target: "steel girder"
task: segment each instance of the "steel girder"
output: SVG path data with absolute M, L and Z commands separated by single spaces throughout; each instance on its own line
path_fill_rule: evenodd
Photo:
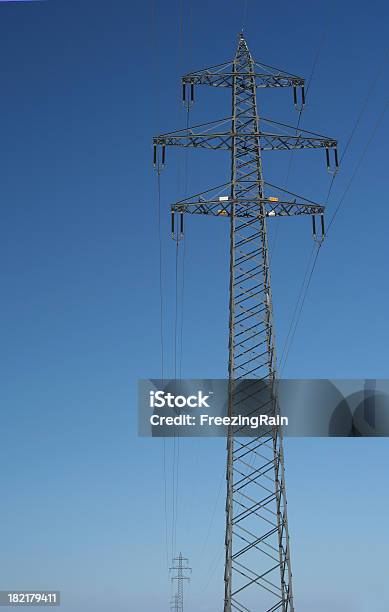
M 215 132 L 208 131 L 200 132 L 195 131 L 198 126 L 190 127 L 186 129 L 160 135 L 154 138 L 154 145 L 188 147 L 214 149 L 232 149 L 234 145 L 234 139 L 240 139 L 240 149 L 242 153 L 253 151 L 260 140 L 260 150 L 286 150 L 308 148 L 336 148 L 337 141 L 331 138 L 319 135 L 314 135 L 310 132 L 299 129 L 299 134 L 280 134 L 260 131 L 254 132 L 248 132 L 246 123 L 244 126 L 239 126 L 242 130 L 223 132 L 219 131 Z M 213 125 L 220 125 L 228 121 L 231 122 L 232 118 L 225 120 L 213 122 Z
M 226 193 L 231 191 L 231 183 L 227 183 L 178 202 L 171 207 L 172 213 L 181 214 L 203 214 L 213 216 L 219 216 L 230 217 L 233 206 L 236 217 L 256 218 L 262 211 L 266 217 L 282 216 L 323 215 L 326 207 L 265 182 L 264 187 L 272 188 L 272 192 L 283 192 L 281 197 L 269 195 L 263 198 L 243 197 L 233 200 Z M 251 191 L 252 181 L 246 183 Z M 285 196 L 292 196 L 292 199 L 285 199 Z M 244 181 L 241 182 L 244 187 Z
M 234 62 L 228 62 L 190 73 L 181 78 L 184 85 L 208 85 L 216 87 L 233 87 L 234 81 L 234 70 L 235 66 Z M 256 88 L 271 87 L 304 87 L 304 79 L 297 76 L 259 62 L 253 62 L 253 71 L 249 78 L 254 79 Z
M 241 116 L 242 121 L 238 125 L 234 125 L 233 117 L 226 118 L 159 135 L 153 138 L 154 148 L 154 159 L 156 159 L 156 150 L 158 146 L 162 147 L 164 158 L 166 146 L 175 146 L 212 149 L 233 150 L 236 141 L 239 141 L 239 155 L 254 154 L 257 147 L 262 151 L 273 150 L 312 149 L 320 148 L 325 149 L 328 169 L 331 165 L 330 156 L 330 149 L 334 151 L 333 165 L 336 171 L 338 164 L 337 141 L 333 138 L 305 130 L 300 129 L 296 132 L 293 127 L 274 121 L 261 118 L 261 122 L 270 125 L 275 132 L 267 132 L 259 130 L 259 116 L 255 117 L 258 126 L 255 131 L 251 129 L 250 122 L 254 117 L 248 119 Z M 225 131 L 227 124 L 229 129 Z

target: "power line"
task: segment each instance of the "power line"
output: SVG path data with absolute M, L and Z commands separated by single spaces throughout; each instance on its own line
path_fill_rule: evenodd
M 159 293 L 160 329 L 161 381 L 165 379 L 165 336 L 164 332 L 165 302 L 164 297 L 163 260 L 161 210 L 161 172 L 163 165 L 158 160 L 157 165 L 157 222 L 159 269 Z M 184 288 L 183 284 L 185 253 L 182 260 L 182 290 L 179 289 L 179 251 L 177 242 L 175 280 L 176 288 L 174 326 L 174 375 L 176 379 L 179 371 L 181 378 L 183 343 L 183 325 L 184 317 L 183 306 Z M 178 514 L 179 486 L 180 444 L 179 438 L 174 437 L 173 441 L 172 458 L 171 525 L 171 556 L 174 556 L 176 542 Z M 163 438 L 163 497 L 165 532 L 166 564 L 169 568 L 169 534 L 168 501 L 167 454 L 166 439 Z M 160 55 L 157 44 L 158 34 L 156 23 L 157 2 L 151 0 L 151 38 L 155 47 L 153 55 L 157 80 L 159 79 L 160 69 L 159 59 Z M 179 28 L 179 57 L 184 60 L 185 42 L 185 0 L 182 0 Z M 189 23 L 188 36 L 191 37 L 191 29 L 192 11 L 191 2 L 188 2 L 189 10 Z M 159 110 L 158 98 L 160 89 L 157 82 L 155 99 L 157 99 L 155 113 L 156 117 Z M 180 293 L 182 302 L 181 310 L 180 331 L 178 329 L 179 297 Z M 185 172 L 185 185 L 187 182 L 187 162 Z M 188 107 L 187 120 L 187 126 L 189 121 L 189 109 Z M 180 352 L 178 361 L 178 344 Z M 177 339 L 180 333 L 180 340 Z
M 183 346 L 184 304 L 185 251 L 185 244 L 182 250 L 181 265 L 181 275 L 180 272 L 180 252 L 179 245 L 183 236 L 179 235 L 176 240 L 175 273 L 175 304 L 174 327 L 174 379 L 181 378 L 182 372 Z M 173 461 L 172 470 L 173 474 L 172 501 L 172 556 L 174 556 L 176 548 L 179 501 L 180 438 L 179 433 L 174 433 L 173 444 Z M 179 29 L 179 57 L 184 61 L 185 51 L 185 37 L 186 33 L 185 22 L 185 0 L 182 0 Z M 186 193 L 187 187 L 188 163 L 186 154 L 184 166 L 184 189 Z M 188 37 L 190 38 L 191 21 L 192 17 L 191 4 L 192 3 L 188 2 L 189 12 L 189 20 Z M 186 123 L 188 130 L 189 124 L 189 104 L 188 102 Z M 181 305 L 179 304 L 181 296 Z
M 223 545 L 220 549 L 219 548 L 217 553 L 214 557 L 207 573 L 207 580 L 202 590 L 204 592 L 206 591 L 211 583 L 213 577 L 217 568 L 218 568 L 219 564 L 222 559 L 224 551 L 224 543 Z
M 162 250 L 161 207 L 161 183 L 160 170 L 158 170 L 157 175 L 157 199 L 158 197 L 157 206 L 158 241 L 159 261 L 159 283 L 160 305 L 160 341 L 161 363 L 161 379 L 164 380 L 164 324 L 163 326 L 164 318 L 163 293 L 163 263 Z
M 300 301 L 303 296 L 304 290 L 311 266 L 311 262 L 314 256 L 315 248 L 316 244 L 313 244 L 312 248 L 305 271 L 302 283 L 301 284 L 300 289 L 291 320 L 284 345 L 281 355 L 280 362 L 280 374 L 281 376 L 284 367 L 283 362 L 284 358 L 288 345 L 289 338 L 290 338 L 299 307 Z
M 315 268 L 322 243 L 319 243 L 316 254 L 314 258 L 311 271 L 309 271 L 311 266 L 312 252 L 307 265 L 303 280 L 284 345 L 280 362 L 280 374 L 284 369 L 288 355 L 295 336 L 296 331 Z M 389 48 L 388 48 L 368 90 L 359 113 L 353 126 L 340 159 L 340 163 L 343 161 L 365 113 L 374 90 L 384 69 L 389 53 Z M 351 178 L 331 218 L 326 232 L 326 236 L 341 207 L 355 177 L 379 126 L 384 116 L 387 109 L 387 103 L 379 117 L 370 137 L 367 142 Z M 327 206 L 337 174 L 333 174 L 329 187 L 325 201 Z M 305 280 L 309 274 L 309 280 L 305 287 Z M 295 316 L 298 311 L 297 318 L 295 321 Z M 290 342 L 288 347 L 288 341 L 290 337 Z M 300 299 L 302 301 L 299 308 Z
M 183 352 L 183 341 L 184 319 L 184 308 L 185 286 L 185 273 L 186 251 L 186 241 L 184 238 L 182 252 L 183 250 L 182 259 L 182 281 L 181 304 L 181 314 L 180 337 L 180 345 L 179 368 L 179 377 L 181 380 L 182 374 Z M 184 197 L 187 197 L 188 187 L 188 158 L 189 152 L 187 148 L 185 152 L 184 167 Z M 190 110 L 191 106 L 188 102 L 186 109 L 187 110 L 186 117 L 186 128 L 188 133 L 189 128 Z
M 305 99 L 306 101 L 310 89 L 317 65 L 326 39 L 330 30 L 331 20 L 329 17 L 323 29 L 323 32 L 314 58 L 309 76 L 308 76 L 305 94 Z M 270 251 L 270 263 L 273 258 L 278 239 L 280 224 L 278 220 L 275 230 Z M 285 189 L 287 189 L 291 172 L 295 151 L 293 148 L 290 152 L 289 159 L 285 181 Z M 298 118 L 295 130 L 297 136 L 300 126 L 304 105 L 298 110 Z
M 165 357 L 164 340 L 164 302 L 163 263 L 162 234 L 161 219 L 161 179 L 160 168 L 158 168 L 157 175 L 157 223 L 158 245 L 159 271 L 159 298 L 160 320 L 160 364 L 161 380 L 164 381 L 165 370 L 164 355 Z M 159 116 L 159 93 L 160 89 L 159 84 L 160 70 L 159 55 L 159 51 L 157 47 L 157 37 L 156 16 L 157 4 L 155 0 L 151 0 L 150 6 L 151 10 L 151 39 L 153 42 L 154 48 L 153 59 L 155 76 L 156 74 L 153 99 L 157 101 L 153 109 L 155 116 L 158 122 Z M 163 502 L 165 545 L 166 565 L 167 571 L 169 568 L 169 548 L 167 494 L 167 468 L 166 461 L 167 457 L 166 450 L 166 439 L 163 437 L 163 459 L 162 463 L 163 467 Z
M 383 109 L 378 118 L 374 126 L 370 136 L 355 167 L 351 177 L 346 187 L 330 220 L 326 234 L 327 235 L 334 222 L 337 215 L 345 199 L 358 172 L 360 167 L 384 117 L 389 106 L 389 99 L 385 104 Z M 289 345 L 286 351 L 283 363 L 282 370 L 284 369 L 295 335 L 301 316 L 308 292 L 316 266 L 320 250 L 323 243 L 319 243 L 316 252 L 306 286 L 303 295 L 291 336 Z M 286 347 L 285 343 L 284 350 Z M 331 182 L 330 189 L 332 184 Z
M 223 482 L 225 481 L 225 471 L 221 475 L 217 492 L 216 498 L 213 509 L 210 519 L 205 537 L 200 554 L 200 557 L 203 557 L 204 552 L 205 552 L 208 541 L 216 513 L 217 508 L 220 496 L 222 489 Z
M 308 291 L 316 265 L 320 249 L 322 243 L 319 243 L 316 247 L 316 252 L 315 252 L 311 269 L 308 275 L 310 264 L 308 264 L 302 286 L 302 290 L 305 285 L 305 290 L 301 292 L 299 298 L 301 300 L 300 307 L 298 308 L 297 317 L 293 329 L 291 333 L 289 346 L 285 343 L 284 350 L 284 360 L 281 356 L 280 369 L 280 375 L 283 372 L 290 350 L 296 331 L 307 295 Z M 308 280 L 306 286 L 305 281 L 308 276 Z M 314 248 L 315 251 L 315 245 Z
M 173 436 L 173 451 L 172 474 L 172 519 L 171 538 L 171 542 L 172 558 L 175 553 L 176 538 L 177 528 L 177 507 L 178 485 L 178 477 L 179 455 L 179 436 L 174 433 Z
M 179 290 L 178 286 L 179 282 L 179 241 L 178 237 L 176 241 L 175 256 L 175 304 L 174 327 L 174 378 L 177 379 L 177 357 L 178 325 L 178 312 Z
M 386 61 L 389 56 L 389 46 L 384 55 L 382 63 L 379 66 L 376 74 L 368 91 L 362 106 L 360 112 L 352 129 L 349 137 L 346 143 L 345 148 L 341 156 L 340 161 L 342 161 L 348 150 L 365 112 L 374 90 L 384 69 Z
M 158 168 L 157 175 L 157 202 L 158 200 L 157 211 L 158 237 L 159 247 L 159 282 L 160 304 L 160 339 L 161 361 L 161 380 L 164 381 L 164 333 L 163 329 L 164 325 L 163 288 L 163 270 L 162 247 L 161 224 L 161 185 L 160 168 Z M 167 482 L 166 459 L 166 439 L 163 437 L 163 468 L 164 490 L 164 511 L 165 533 L 166 563 L 168 569 L 169 566 L 168 543 L 168 523 L 167 500 Z
M 173 434 L 173 447 L 172 470 L 172 513 L 171 536 L 171 553 L 172 559 L 175 555 L 175 546 L 177 523 L 176 507 L 177 507 L 178 472 L 177 457 L 177 441 L 178 435 L 174 429 Z M 178 331 L 178 313 L 179 291 L 178 283 L 179 275 L 179 240 L 177 236 L 175 243 L 175 289 L 174 312 L 174 321 L 173 328 L 174 332 L 173 339 L 173 375 L 174 379 L 177 379 L 177 353 Z
M 245 28 L 248 15 L 248 0 L 243 0 L 243 13 L 241 31 L 243 32 Z
M 356 176 L 370 146 L 375 137 L 378 130 L 383 120 L 389 105 L 389 99 L 385 104 L 374 126 L 370 136 L 363 150 L 348 184 L 347 185 L 330 220 L 326 234 L 328 233 L 343 203 Z
M 164 486 L 164 515 L 165 537 L 165 542 L 166 556 L 167 568 L 169 568 L 168 547 L 168 523 L 167 500 L 167 482 L 166 459 L 166 439 L 167 438 L 163 437 L 163 464 Z
M 165 349 L 164 326 L 165 309 L 164 302 L 163 257 L 161 219 L 161 176 L 162 164 L 158 161 L 157 168 L 157 214 L 159 269 L 159 296 L 160 318 L 160 342 L 161 364 L 161 380 L 165 380 Z M 172 490 L 171 497 L 172 501 L 171 536 L 171 554 L 174 555 L 177 526 L 178 493 L 179 477 L 179 461 L 180 455 L 179 440 L 173 439 L 172 466 Z M 169 564 L 168 560 L 169 554 L 168 548 L 169 534 L 168 506 L 167 501 L 168 494 L 167 473 L 167 455 L 166 442 L 164 438 L 163 443 L 164 500 L 163 500 L 165 519 L 165 539 L 167 568 Z M 177 247 L 176 252 L 176 293 L 174 335 L 174 377 L 177 378 L 178 348 L 178 321 L 179 299 L 178 277 L 179 267 L 179 256 Z M 153 57 L 155 64 L 155 70 L 158 80 L 160 71 L 160 67 L 158 59 L 160 55 L 157 46 L 157 38 L 156 17 L 157 3 L 151 0 L 151 15 L 152 39 L 155 46 Z M 182 8 L 179 27 L 179 39 L 180 55 L 183 59 L 184 49 L 185 27 L 185 0 L 182 0 Z M 180 364 L 182 361 L 182 338 L 180 344 Z M 180 329 L 183 330 L 183 311 L 182 313 Z M 159 103 L 155 110 L 158 114 Z M 159 86 L 157 86 L 157 95 L 159 95 Z M 191 6 L 189 2 L 190 14 L 191 19 Z M 180 294 L 183 298 L 183 287 Z

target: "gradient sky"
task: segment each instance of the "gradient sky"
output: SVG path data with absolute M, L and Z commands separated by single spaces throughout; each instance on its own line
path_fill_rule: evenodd
M 163 441 L 136 437 L 136 379 L 160 376 L 160 322 L 156 179 L 151 163 L 153 134 L 186 126 L 178 78 L 184 72 L 232 59 L 243 14 L 244 1 L 184 2 L 155 2 L 50 0 L 46 2 L 2 3 L 0 10 L 1 205 L 1 408 L 2 412 L 0 589 L 61 589 L 64 612 L 161 612 L 170 609 L 166 554 L 170 555 L 172 442 L 167 440 L 169 551 L 165 546 Z M 288 499 L 297 612 L 388 611 L 387 571 L 388 440 L 293 440 L 286 444 Z M 367 153 L 322 252 L 284 374 L 290 377 L 387 378 L 388 310 L 387 262 L 388 258 L 387 156 L 388 112 Z M 339 139 L 341 152 L 386 52 L 389 9 L 385 1 L 348 3 L 307 1 L 266 3 L 249 0 L 245 32 L 255 59 L 307 77 L 320 47 L 301 126 Z M 187 595 L 187 612 L 221 610 L 224 509 L 224 441 L 195 439 L 183 441 L 180 448 L 177 546 L 189 559 L 194 574 Z M 196 218 L 186 224 L 182 375 L 188 377 L 223 377 L 226 373 L 227 276 L 228 250 L 224 220 Z M 168 206 L 177 199 L 229 180 L 227 152 L 169 150 L 161 182 L 164 303 L 165 376 L 173 376 L 174 300 L 174 245 L 169 236 Z M 283 345 L 312 243 L 308 219 L 281 220 L 271 264 L 279 353 Z M 387 59 L 335 183 L 329 205 L 329 216 L 339 200 L 389 93 Z M 288 188 L 319 202 L 325 198 L 330 180 L 322 151 L 300 151 L 295 153 Z M 229 115 L 228 91 L 198 89 L 190 120 L 193 124 Z M 294 125 L 297 119 L 290 90 L 260 92 L 259 107 L 262 115 Z M 268 181 L 284 184 L 290 154 L 270 152 L 263 159 Z

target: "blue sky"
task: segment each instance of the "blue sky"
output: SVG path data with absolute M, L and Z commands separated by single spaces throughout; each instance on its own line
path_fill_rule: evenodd
M 232 59 L 245 5 L 241 1 L 190 2 L 52 1 L 2 4 L 0 8 L 1 124 L 1 343 L 2 347 L 1 392 L 3 431 L 1 447 L 1 589 L 61 589 L 64 612 L 143 611 L 161 612 L 168 609 L 169 587 L 166 565 L 162 440 L 139 439 L 136 434 L 136 379 L 160 376 L 159 254 L 156 210 L 156 178 L 151 165 L 153 134 L 186 126 L 178 78 L 184 72 Z M 299 612 L 337 612 L 349 606 L 356 612 L 384 612 L 389 606 L 385 587 L 388 535 L 384 520 L 389 500 L 386 469 L 389 446 L 388 440 L 293 440 L 286 441 L 287 478 L 295 593 Z M 389 214 L 387 205 L 386 148 L 389 117 L 385 116 L 322 251 L 284 375 L 291 377 L 388 378 L 386 349 L 389 340 L 387 271 Z M 387 48 L 388 3 L 297 2 L 261 3 L 249 0 L 245 34 L 255 58 L 306 77 L 321 46 L 301 126 L 339 139 L 342 151 Z M 210 612 L 221 608 L 222 576 L 224 441 L 195 439 L 181 442 L 180 452 L 177 545 L 189 559 L 194 572 L 187 598 L 187 610 Z M 183 377 L 224 377 L 226 372 L 227 242 L 224 221 L 199 218 L 187 222 L 182 370 Z M 173 376 L 174 302 L 174 245 L 169 237 L 168 206 L 177 199 L 229 180 L 227 153 L 171 150 L 161 179 L 164 300 L 165 375 Z M 309 220 L 299 219 L 282 222 L 271 264 L 278 347 L 281 352 L 312 243 Z M 388 99 L 388 58 L 334 185 L 328 216 L 341 197 L 379 113 Z M 321 150 L 295 153 L 288 188 L 319 202 L 325 198 L 330 180 Z M 198 89 L 190 120 L 196 123 L 229 115 L 228 92 Z M 297 119 L 290 90 L 261 92 L 258 103 L 262 115 L 294 125 Z M 290 154 L 271 152 L 263 159 L 266 179 L 283 185 Z M 171 519 L 172 441 L 166 441 L 168 514 Z

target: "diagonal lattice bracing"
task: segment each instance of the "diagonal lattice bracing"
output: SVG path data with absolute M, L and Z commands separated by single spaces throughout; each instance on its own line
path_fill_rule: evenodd
M 261 136 L 256 101 L 256 85 L 253 62 L 243 37 L 239 44 L 235 60 L 235 73 L 233 85 L 233 110 L 231 145 L 232 153 L 231 208 L 230 212 L 231 230 L 230 353 L 229 359 L 230 381 L 230 394 L 229 411 L 233 414 L 242 410 L 242 402 L 237 385 L 238 380 L 255 378 L 271 381 L 275 378 L 275 357 L 272 322 L 270 279 L 269 274 L 265 200 L 261 153 Z M 281 444 L 280 432 L 275 430 L 257 440 L 261 446 L 261 454 L 251 450 L 256 441 L 249 446 L 243 459 L 233 431 L 229 432 L 227 447 L 227 477 L 225 591 L 224 610 L 293 610 L 286 510 L 283 483 L 280 478 Z M 276 411 L 275 400 L 265 401 L 260 389 L 254 389 L 250 403 L 258 413 L 266 410 L 272 414 Z M 235 212 L 240 198 L 251 198 L 250 221 L 238 217 Z M 270 142 L 270 136 L 264 136 L 265 144 Z

